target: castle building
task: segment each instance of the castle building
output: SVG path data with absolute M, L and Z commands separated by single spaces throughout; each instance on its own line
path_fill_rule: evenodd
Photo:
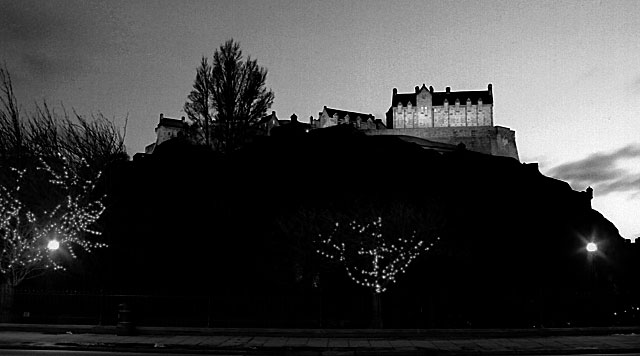
M 274 110 L 272 113 L 262 118 L 258 123 L 256 127 L 256 136 L 272 136 L 276 131 L 280 136 L 285 132 L 298 132 L 298 131 L 306 133 L 312 129 L 313 117 L 310 118 L 310 123 L 306 123 L 298 121 L 298 117 L 295 113 L 291 115 L 289 120 L 278 119 Z
M 420 87 L 416 86 L 413 93 L 399 93 L 394 87 L 390 107 L 386 114 L 387 130 L 367 130 L 368 135 L 386 135 L 411 136 L 430 141 L 452 145 L 462 145 L 469 150 L 497 156 L 511 157 L 519 160 L 515 139 L 515 131 L 508 128 L 494 125 L 493 91 L 492 84 L 488 85 L 487 90 L 473 91 L 461 91 L 453 92 L 449 86 L 444 92 L 435 92 L 432 87 L 427 88 L 425 84 Z
M 145 154 L 152 154 L 156 147 L 162 143 L 177 137 L 183 137 L 186 131 L 189 126 L 184 117 L 180 119 L 181 120 L 165 117 L 161 112 L 158 125 L 155 129 L 156 135 L 156 141 L 150 144 L 145 147 Z
M 156 137 L 155 141 L 145 147 L 145 154 L 152 154 L 157 146 L 163 143 L 176 138 L 181 138 L 192 144 L 201 145 L 205 145 L 203 130 L 191 126 L 191 122 L 182 117 L 180 120 L 166 117 L 161 113 L 158 124 L 155 129 Z M 276 130 L 280 134 L 284 134 L 292 132 L 309 132 L 312 128 L 310 124 L 297 121 L 297 115 L 293 114 L 289 120 L 282 120 L 277 118 L 275 110 L 269 115 L 265 116 L 259 120 L 255 127 L 255 136 L 271 136 Z
M 444 92 L 434 92 L 433 87 L 427 88 L 424 83 L 421 88 L 416 85 L 414 93 L 398 93 L 396 88 L 393 89 L 392 104 L 387 113 L 387 128 L 394 128 L 458 127 L 463 126 L 493 126 L 493 101 L 492 84 L 488 84 L 488 91 L 464 91 L 452 92 L 449 86 Z
M 311 126 L 314 128 L 324 128 L 339 125 L 348 124 L 358 129 L 369 130 L 381 129 L 386 128 L 381 120 L 377 119 L 371 114 L 360 113 L 358 112 L 335 109 L 324 106 L 323 111 L 319 112 L 317 121 L 311 118 Z
M 454 147 L 464 147 L 468 150 L 492 155 L 509 157 L 519 160 L 515 139 L 515 131 L 508 128 L 494 125 L 494 105 L 492 84 L 488 85 L 487 90 L 471 91 L 453 91 L 447 86 L 444 92 L 435 92 L 432 86 L 428 88 L 424 84 L 410 93 L 399 93 L 394 87 L 390 107 L 386 114 L 386 123 L 370 114 L 324 107 L 315 121 L 311 116 L 308 123 L 298 122 L 296 114 L 292 115 L 290 120 L 282 120 L 277 117 L 275 111 L 259 120 L 255 128 L 254 136 L 264 136 L 303 135 L 312 130 L 341 125 L 348 125 L 369 135 L 389 135 L 400 136 L 403 140 L 416 143 L 425 148 L 440 150 L 448 150 Z M 167 118 L 160 114 L 160 120 L 156 128 L 157 140 L 146 147 L 145 152 L 150 155 L 159 144 L 177 137 L 183 137 L 193 144 L 200 145 L 204 142 L 194 142 L 196 135 L 184 117 L 180 120 Z

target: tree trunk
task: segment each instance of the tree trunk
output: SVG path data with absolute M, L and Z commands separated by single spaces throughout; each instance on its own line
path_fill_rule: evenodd
M 0 285 L 0 323 L 5 323 L 13 321 L 12 315 L 13 313 L 13 309 L 15 290 L 14 286 L 7 282 L 2 282 Z
M 382 301 L 380 293 L 372 292 L 372 307 L 371 322 L 370 327 L 372 328 L 379 329 L 383 328 L 382 311 Z

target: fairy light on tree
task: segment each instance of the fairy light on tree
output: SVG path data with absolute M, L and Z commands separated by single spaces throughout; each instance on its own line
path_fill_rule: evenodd
M 11 314 L 15 287 L 26 279 L 38 276 L 48 270 L 63 270 L 64 266 L 59 262 L 59 258 L 66 256 L 76 257 L 75 248 L 90 251 L 94 248 L 105 247 L 105 243 L 90 241 L 90 235 L 100 235 L 92 227 L 105 210 L 103 202 L 104 197 L 94 198 L 92 192 L 95 186 L 92 180 L 83 180 L 71 173 L 67 165 L 63 165 L 63 172 L 59 176 L 46 164 L 35 170 L 11 168 L 6 169 L 4 178 L 0 185 L 0 321 L 5 322 L 11 321 Z M 48 194 L 40 196 L 38 200 L 53 201 L 53 204 L 48 204 L 30 199 L 32 194 L 26 174 L 31 173 L 28 178 L 35 179 L 38 185 L 43 185 Z M 49 205 L 53 205 L 49 210 L 41 207 Z M 13 179 L 5 179 L 13 175 Z
M 14 287 L 18 285 L 24 280 L 36 276 L 49 269 L 60 270 L 65 268 L 56 259 L 56 255 L 50 252 L 61 249 L 68 253 L 72 258 L 76 258 L 76 248 L 89 252 L 94 248 L 105 247 L 103 243 L 91 241 L 87 237 L 101 233 L 91 227 L 99 218 L 105 210 L 103 202 L 104 197 L 94 198 L 95 181 L 100 178 L 100 172 L 92 179 L 84 179 L 76 173 L 78 168 L 69 163 L 63 156 L 56 165 L 57 171 L 41 157 L 38 161 L 38 166 L 30 172 L 32 176 L 39 176 L 37 183 L 47 185 L 48 196 L 41 196 L 40 200 L 58 200 L 52 204 L 39 203 L 47 208 L 42 209 L 27 198 L 29 194 L 20 194 L 31 189 L 25 189 L 27 169 L 9 168 L 16 176 L 12 184 L 0 185 L 0 202 L 3 208 L 0 208 L 0 237 L 3 247 L 0 257 L 0 269 L 4 282 Z
M 105 209 L 103 202 L 104 197 L 91 198 L 95 185 L 94 180 L 85 180 L 72 173 L 67 165 L 62 165 L 62 172 L 58 173 L 42 160 L 38 170 L 43 171 L 51 177 L 48 181 L 52 189 L 59 188 L 65 195 L 51 210 L 38 211 L 26 205 L 20 194 L 24 184 L 26 170 L 11 169 L 15 174 L 15 184 L 0 185 L 0 240 L 2 247 L 0 254 L 0 272 L 3 282 L 14 288 L 24 280 L 36 276 L 47 270 L 63 270 L 64 266 L 56 259 L 57 253 L 51 253 L 57 250 L 64 250 L 73 258 L 77 257 L 76 248 L 90 253 L 94 248 L 107 247 L 105 243 L 93 241 L 89 236 L 97 236 L 101 233 L 91 227 L 99 219 Z
M 35 111 L 27 113 L 22 111 L 14 92 L 10 74 L 5 66 L 0 66 L 0 322 L 6 322 L 11 313 L 14 288 L 24 280 L 48 271 L 64 269 L 63 262 L 76 257 L 79 251 L 91 252 L 95 248 L 106 247 L 104 243 L 94 241 L 93 236 L 101 235 L 96 223 L 105 210 L 105 197 L 96 191 L 96 183 L 100 180 L 101 172 L 111 164 L 128 159 L 124 144 L 124 135 L 119 127 L 101 114 L 87 118 L 74 111 L 72 116 L 65 110 L 58 114 L 44 102 L 36 105 Z M 126 132 L 126 117 L 123 130 Z
M 318 248 L 315 252 L 328 259 L 339 263 L 344 267 L 349 278 L 358 285 L 368 288 L 372 293 L 372 327 L 382 327 L 381 306 L 381 294 L 388 290 L 391 284 L 396 283 L 400 275 L 406 272 L 411 263 L 422 254 L 432 249 L 440 238 L 436 236 L 431 243 L 420 239 L 416 230 L 411 230 L 405 237 L 401 232 L 394 233 L 384 229 L 382 216 L 371 218 L 366 222 L 360 222 L 354 219 L 343 225 L 336 221 L 331 231 L 326 236 L 319 234 L 316 241 Z
M 368 223 L 360 223 L 354 220 L 347 224 L 346 231 L 340 234 L 340 223 L 336 222 L 333 231 L 324 239 L 321 233 L 318 240 L 320 247 L 317 252 L 324 257 L 342 263 L 349 277 L 357 284 L 371 289 L 375 293 L 379 294 L 385 292 L 390 284 L 396 283 L 398 274 L 405 273 L 410 264 L 422 253 L 428 251 L 434 246 L 435 242 L 427 243 L 417 238 L 417 232 L 413 231 L 408 237 L 404 238 L 400 236 L 392 237 L 384 236 L 382 232 L 383 224 L 382 216 Z M 347 236 L 341 239 L 340 236 Z

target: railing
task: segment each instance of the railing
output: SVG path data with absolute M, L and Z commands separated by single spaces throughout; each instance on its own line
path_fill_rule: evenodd
M 19 323 L 38 323 L 104 325 L 113 325 L 117 323 L 119 304 L 126 303 L 132 311 L 132 318 L 136 325 L 147 326 L 231 327 L 278 327 L 321 328 L 368 327 L 371 309 L 369 296 L 333 295 L 322 298 L 320 294 L 302 295 L 172 295 L 119 294 L 91 292 L 16 290 L 11 321 Z M 635 298 L 614 299 L 604 296 L 596 297 L 583 293 L 562 296 L 541 294 L 524 299 L 520 296 L 505 296 L 499 300 L 483 299 L 478 293 L 467 299 L 454 295 L 435 297 L 401 296 L 385 295 L 383 299 L 383 315 L 386 327 L 403 328 L 424 328 L 543 327 L 638 325 L 640 321 L 640 302 Z
M 319 296 L 265 295 L 241 296 L 157 295 L 112 294 L 104 293 L 35 291 L 31 290 L 16 290 L 12 318 L 14 322 L 27 323 L 81 324 L 92 325 L 115 325 L 117 321 L 118 306 L 126 302 L 132 311 L 132 317 L 137 325 L 211 327 L 318 327 L 321 323 L 321 308 Z

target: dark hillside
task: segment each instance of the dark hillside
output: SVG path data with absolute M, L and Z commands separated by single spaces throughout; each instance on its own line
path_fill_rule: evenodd
M 241 325 L 295 325 L 299 314 L 317 320 L 308 325 L 366 326 L 366 292 L 347 279 L 343 270 L 327 264 L 315 252 L 314 237 L 340 217 L 362 217 L 376 211 L 394 217 L 393 206 L 417 207 L 442 238 L 435 251 L 421 256 L 384 296 L 384 317 L 388 327 L 565 326 L 569 323 L 614 323 L 604 316 L 631 294 L 630 276 L 623 272 L 630 260 L 630 245 L 621 239 L 615 227 L 591 207 L 589 193 L 573 191 L 567 183 L 541 175 L 535 164 L 522 164 L 513 159 L 474 153 L 461 148 L 440 153 L 391 136 L 367 136 L 347 128 L 339 127 L 313 131 L 309 134 L 266 138 L 227 157 L 174 140 L 158 147 L 155 154 L 137 159 L 118 169 L 106 225 L 110 248 L 99 252 L 85 272 L 89 277 L 64 282 L 80 284 L 79 288 L 93 288 L 130 293 L 225 296 L 224 317 Z M 274 300 L 286 300 L 291 310 L 278 312 L 278 323 L 270 313 Z M 585 249 L 587 241 L 597 241 L 600 249 L 595 256 L 589 257 Z M 247 296 L 261 296 L 261 306 L 248 307 Z M 587 320 L 583 313 L 589 308 L 598 316 Z M 319 304 L 323 305 L 321 315 L 314 314 Z

